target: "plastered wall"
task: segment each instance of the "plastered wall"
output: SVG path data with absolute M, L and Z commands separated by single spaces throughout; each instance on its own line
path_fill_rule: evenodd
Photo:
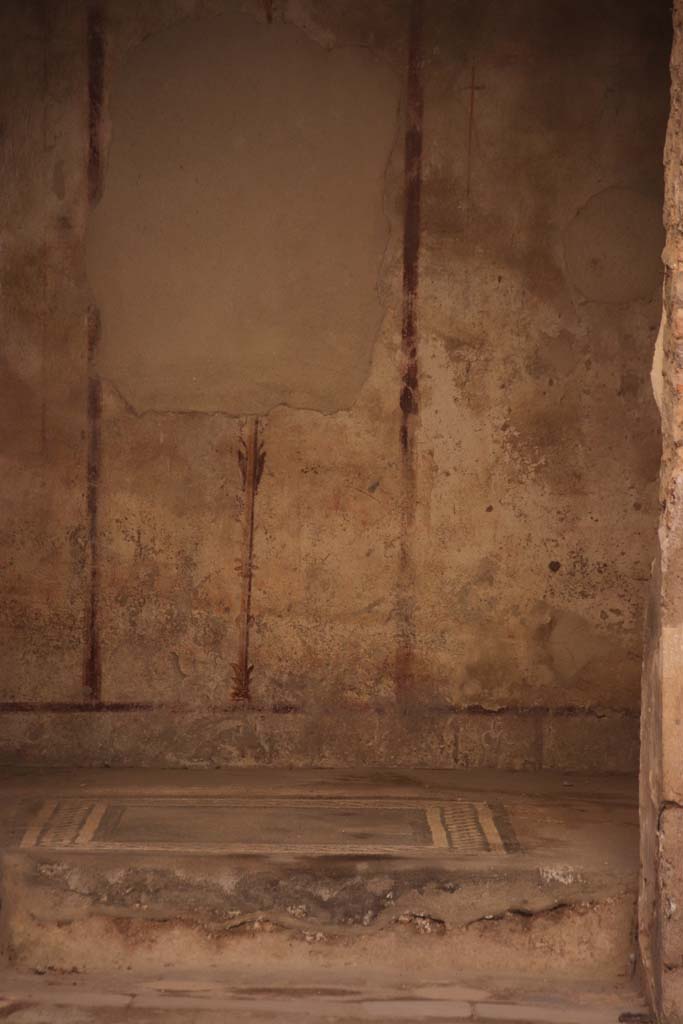
M 643 600 L 654 548 L 660 439 L 648 375 L 661 312 L 662 150 L 668 107 L 669 13 L 660 3 L 423 2 L 111 2 L 2 5 L 2 329 L 2 741 L 5 759 L 70 763 L 429 765 L 633 769 L 637 754 Z

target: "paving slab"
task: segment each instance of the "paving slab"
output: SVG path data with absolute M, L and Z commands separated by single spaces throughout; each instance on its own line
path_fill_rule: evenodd
M 368 966 L 364 971 L 274 970 L 266 982 L 255 967 L 221 974 L 164 972 L 133 977 L 103 973 L 88 976 L 49 974 L 38 976 L 12 971 L 5 973 L 0 1015 L 13 1024 L 87 1024 L 91 1021 L 140 1023 L 167 1020 L 177 1024 L 213 1024 L 224 1019 L 243 1024 L 278 1021 L 336 1022 L 455 1021 L 503 1021 L 539 1024 L 619 1024 L 648 1021 L 649 1014 L 641 996 L 633 984 L 591 987 L 569 978 L 561 987 L 543 988 L 522 978 L 502 975 L 480 978 L 478 984 L 444 979 L 424 983 Z

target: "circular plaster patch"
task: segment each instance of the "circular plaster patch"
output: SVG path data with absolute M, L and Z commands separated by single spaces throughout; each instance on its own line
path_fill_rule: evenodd
M 579 210 L 566 229 L 564 242 L 566 273 L 573 286 L 588 300 L 606 303 L 622 303 L 649 299 L 660 284 L 662 275 L 661 253 L 664 242 L 661 201 L 655 197 L 627 188 L 611 187 L 593 196 Z

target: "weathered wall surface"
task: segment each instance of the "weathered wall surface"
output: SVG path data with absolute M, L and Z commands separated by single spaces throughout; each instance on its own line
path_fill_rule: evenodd
M 671 64 L 671 109 L 665 153 L 666 172 L 665 217 L 666 230 L 664 304 L 660 390 L 663 445 L 658 546 L 650 589 L 643 678 L 640 793 L 641 815 L 641 887 L 639 905 L 639 939 L 644 970 L 653 1004 L 661 1020 L 683 1022 L 683 690 L 680 683 L 683 676 L 683 465 L 680 458 L 683 435 L 683 181 L 681 172 L 683 149 L 683 3 L 674 4 L 674 43 Z
M 661 305 L 661 151 L 668 107 L 669 18 L 665 3 L 401 2 L 170 0 L 3 5 L 3 171 L 2 309 L 3 333 L 3 638 L 0 646 L 4 757 L 61 762 L 500 765 L 629 770 L 636 764 L 643 597 L 653 551 L 660 430 L 647 379 Z M 220 65 L 221 39 L 235 60 Z M 231 101 L 214 103 L 217 81 Z

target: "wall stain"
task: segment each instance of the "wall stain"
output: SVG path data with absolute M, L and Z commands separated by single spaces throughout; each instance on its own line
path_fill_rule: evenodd
M 414 670 L 415 624 L 414 594 L 415 574 L 413 539 L 417 495 L 414 438 L 419 388 L 417 300 L 419 269 L 423 131 L 423 90 L 421 60 L 423 7 L 422 0 L 411 0 L 408 51 L 404 180 L 403 297 L 401 344 L 402 374 L 399 403 L 401 412 L 400 435 L 402 490 L 401 513 L 401 540 L 399 556 L 397 611 L 399 641 L 395 669 L 397 696 L 405 698 L 412 687 Z
M 235 565 L 242 582 L 239 620 L 238 661 L 233 664 L 233 680 L 232 701 L 249 701 L 251 677 L 254 666 L 250 663 L 249 642 L 251 619 L 251 599 L 254 564 L 254 534 L 255 500 L 265 463 L 265 451 L 259 436 L 259 417 L 252 417 L 246 423 L 246 438 L 241 437 L 241 446 L 237 454 L 245 500 L 243 535 L 243 558 Z

